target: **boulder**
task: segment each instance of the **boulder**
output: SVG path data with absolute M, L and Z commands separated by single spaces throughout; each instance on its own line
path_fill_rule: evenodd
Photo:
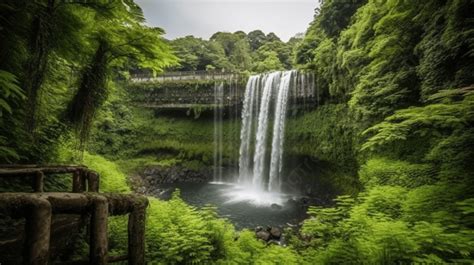
M 270 232 L 271 238 L 273 239 L 280 240 L 282 234 L 281 229 L 280 229 L 276 227 L 272 227 L 269 232 Z
M 265 231 L 261 230 L 263 231 L 256 232 L 256 236 L 257 238 L 262 240 L 265 241 L 265 242 L 269 240 L 271 235 L 270 234 L 269 232 Z
M 301 197 L 303 198 L 299 198 L 301 199 L 299 200 L 302 205 L 304 206 L 308 206 L 310 203 L 310 198 L 308 197 Z
M 279 210 L 283 208 L 281 205 L 274 203 L 272 205 L 271 203 L 271 208 L 277 210 Z

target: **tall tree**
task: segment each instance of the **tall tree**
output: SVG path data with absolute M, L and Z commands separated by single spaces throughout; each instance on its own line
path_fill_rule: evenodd
M 159 28 L 149 28 L 143 24 L 143 15 L 140 8 L 132 2 L 126 4 L 119 2 L 106 15 L 97 17 L 97 21 L 100 25 L 90 41 L 96 42 L 95 54 L 82 71 L 79 87 L 67 110 L 67 117 L 78 133 L 83 148 L 89 134 L 94 115 L 107 98 L 108 91 L 106 83 L 110 68 L 117 70 L 133 65 L 153 71 L 158 72 L 176 62 L 176 58 L 172 55 L 168 46 L 162 37 L 163 30 Z

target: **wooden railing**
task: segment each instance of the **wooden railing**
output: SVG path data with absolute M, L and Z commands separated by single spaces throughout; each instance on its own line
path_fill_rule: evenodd
M 71 262 L 71 264 L 106 264 L 111 262 L 127 260 L 129 264 L 134 264 L 138 265 L 145 264 L 144 252 L 145 244 L 145 218 L 148 201 L 146 197 L 132 194 L 109 194 L 99 193 L 99 185 L 100 179 L 97 173 L 83 166 L 51 166 L 19 165 L 7 166 L 0 166 L 0 178 L 31 177 L 33 193 L 16 192 L 0 193 L 0 212 L 13 218 L 25 218 L 26 222 L 25 229 L 26 238 L 23 254 L 23 264 L 48 264 L 49 260 L 52 216 L 58 214 L 90 215 L 89 228 L 90 233 L 89 242 L 90 249 L 88 260 Z M 129 214 L 128 225 L 128 252 L 127 256 L 108 257 L 107 220 L 109 216 Z M 44 192 L 44 180 L 54 174 L 72 174 L 72 192 Z
M 132 74 L 131 82 L 158 82 L 173 81 L 196 80 L 225 80 L 230 79 L 237 78 L 242 75 L 234 72 L 216 71 L 179 71 L 175 72 L 165 72 L 155 76 L 149 73 L 138 73 Z

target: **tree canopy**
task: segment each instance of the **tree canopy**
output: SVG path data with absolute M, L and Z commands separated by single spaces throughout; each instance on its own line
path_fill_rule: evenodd
M 176 54 L 180 61 L 180 65 L 172 68 L 172 70 L 180 71 L 203 70 L 211 69 L 216 70 L 239 71 L 247 71 L 262 72 L 274 70 L 290 69 L 294 67 L 293 60 L 293 50 L 297 43 L 302 40 L 302 36 L 298 35 L 292 38 L 286 43 L 282 41 L 273 33 L 266 34 L 260 30 L 255 30 L 247 34 L 241 30 L 233 33 L 227 32 L 218 32 L 212 35 L 209 40 L 205 40 L 192 36 L 188 36 L 169 41 L 176 51 Z
M 142 12 L 139 6 L 130 0 L 105 2 L 101 1 L 51 1 L 6 1 L 0 5 L 0 20 L 4 26 L 0 27 L 0 50 L 1 96 L 2 115 L 0 119 L 1 135 L 1 148 L 8 151 L 1 154 L 0 159 L 6 160 L 13 159 L 29 160 L 46 159 L 49 151 L 53 150 L 54 135 L 61 136 L 69 128 L 76 128 L 82 143 L 87 137 L 93 115 L 107 98 L 110 82 L 119 77 L 126 77 L 128 70 L 134 67 L 141 67 L 157 72 L 176 63 L 176 59 L 162 36 L 164 30 L 145 26 Z M 35 157 L 39 151 L 42 157 Z M 17 124 L 14 127 L 6 125 Z

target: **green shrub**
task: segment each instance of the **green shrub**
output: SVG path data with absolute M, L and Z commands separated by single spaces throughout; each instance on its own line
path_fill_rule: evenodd
M 313 111 L 297 117 L 289 118 L 287 128 L 292 128 L 285 133 L 287 133 L 285 141 L 285 152 L 291 154 L 311 156 L 334 164 L 348 172 L 353 172 L 357 171 L 357 165 L 356 156 L 357 144 L 355 140 L 358 130 L 346 104 L 327 104 L 319 107 Z
M 127 182 L 127 177 L 124 173 L 120 171 L 119 167 L 115 163 L 110 161 L 99 155 L 93 155 L 86 152 L 85 151 L 83 163 L 89 168 L 99 173 L 100 177 L 100 188 L 99 186 L 101 192 L 110 192 L 127 193 L 132 192 Z
M 432 164 L 416 164 L 404 161 L 385 159 L 387 158 L 372 158 L 365 163 L 360 169 L 359 174 L 360 181 L 367 187 L 372 187 L 380 185 L 396 185 L 411 188 L 426 184 L 433 183 L 436 179 L 436 171 Z
M 291 264 L 296 264 L 297 255 L 292 249 L 276 246 L 266 247 L 262 241 L 257 240 L 254 233 L 247 230 L 237 233 L 234 228 L 228 221 L 218 218 L 213 207 L 208 207 L 198 210 L 188 205 L 179 198 L 179 192 L 175 192 L 171 200 L 166 201 L 150 198 L 150 205 L 147 211 L 146 230 L 146 261 L 155 264 Z M 111 253 L 115 255 L 123 255 L 127 250 L 127 233 L 126 218 L 122 217 L 110 218 L 109 228 Z

